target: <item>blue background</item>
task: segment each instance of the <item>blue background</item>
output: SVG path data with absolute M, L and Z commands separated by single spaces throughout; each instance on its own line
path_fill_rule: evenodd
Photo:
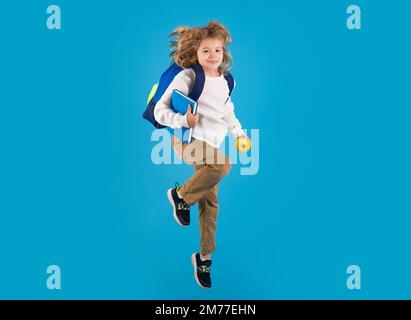
M 0 4 L 0 298 L 7 299 L 398 299 L 411 298 L 410 219 L 410 115 L 410 4 L 406 1 L 259 1 L 225 1 L 217 3 L 177 1 L 8 1 Z M 222 182 L 219 195 L 221 205 L 217 233 L 217 251 L 213 256 L 213 290 L 202 290 L 194 281 L 190 255 L 200 247 L 196 205 L 193 211 L 192 227 L 182 230 L 173 220 L 165 192 L 176 181 L 183 182 L 193 172 L 189 166 L 154 165 L 151 161 L 151 127 L 141 116 L 149 89 L 169 63 L 168 34 L 178 25 L 203 25 L 212 19 L 218 19 L 228 27 L 233 37 L 232 51 L 237 87 L 233 95 L 237 115 L 246 129 L 260 129 L 260 167 L 257 176 L 241 176 L 238 164 Z M 361 5 L 363 29 L 351 31 L 346 28 L 346 8 L 351 4 Z M 346 288 L 346 267 L 359 264 L 362 272 L 362 289 L 351 291 Z M 60 5 L 62 12 L 62 30 L 48 30 L 46 7 L 51 4 Z M 53 263 L 61 267 L 62 290 L 48 290 L 46 268 Z

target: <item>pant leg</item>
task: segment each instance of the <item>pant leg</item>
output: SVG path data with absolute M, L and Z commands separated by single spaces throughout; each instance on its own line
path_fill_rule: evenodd
M 219 182 L 223 177 L 229 173 L 231 166 L 228 159 L 225 155 L 215 153 L 219 152 L 214 148 L 212 156 L 210 153 L 204 152 L 201 154 L 195 152 L 195 148 L 187 149 L 188 146 L 173 138 L 173 146 L 176 153 L 182 160 L 189 164 L 193 164 L 195 169 L 195 174 L 180 188 L 180 193 L 188 204 L 198 201 L 199 207 L 200 243 L 200 251 L 201 255 L 205 256 L 210 254 L 216 250 L 216 233 L 217 219 L 219 208 L 217 195 Z M 197 142 L 197 146 L 200 145 L 204 146 L 206 144 Z M 222 163 L 218 160 L 222 158 Z
M 210 254 L 216 250 L 216 238 L 217 218 L 219 210 L 218 200 L 217 195 L 218 187 L 218 183 L 213 188 L 203 199 L 199 200 L 199 214 L 200 236 L 200 254 L 205 256 Z
M 173 146 L 177 154 L 182 157 L 183 161 L 196 165 L 202 164 L 190 179 L 185 182 L 179 192 L 180 194 L 187 204 L 192 205 L 209 194 L 211 190 L 222 178 L 228 174 L 231 168 L 231 165 L 228 158 L 222 153 L 205 142 L 195 140 L 189 145 L 181 143 L 178 139 L 173 138 Z

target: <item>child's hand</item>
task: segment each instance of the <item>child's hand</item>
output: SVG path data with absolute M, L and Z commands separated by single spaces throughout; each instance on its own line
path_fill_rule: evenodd
M 249 137 L 244 133 L 242 134 L 237 138 L 242 140 L 244 141 L 247 141 L 247 143 L 251 144 L 251 141 Z
M 188 105 L 188 109 L 186 114 L 185 114 L 189 128 L 193 128 L 197 125 L 198 121 L 198 119 L 199 115 L 193 115 L 191 112 L 191 105 Z

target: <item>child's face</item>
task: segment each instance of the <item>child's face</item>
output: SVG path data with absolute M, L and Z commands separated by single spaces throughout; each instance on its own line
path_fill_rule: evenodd
M 218 75 L 218 69 L 223 61 L 223 43 L 220 39 L 214 38 L 205 38 L 201 43 L 197 52 L 197 55 L 199 63 L 203 68 L 206 74 L 211 75 Z

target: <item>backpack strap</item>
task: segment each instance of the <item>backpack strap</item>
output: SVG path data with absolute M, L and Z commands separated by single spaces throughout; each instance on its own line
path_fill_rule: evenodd
M 228 84 L 229 90 L 229 94 L 231 97 L 231 94 L 234 88 L 234 80 L 231 74 L 232 73 L 226 73 L 224 76 Z
M 200 97 L 204 87 L 205 79 L 205 74 L 203 68 L 198 64 L 196 64 L 191 66 L 191 67 L 195 73 L 196 77 L 196 78 L 193 89 L 189 95 L 193 100 L 197 101 L 199 97 Z M 231 94 L 234 88 L 235 82 L 233 77 L 230 73 L 226 73 L 224 76 L 227 82 L 229 89 L 229 94 L 231 97 Z
M 155 103 L 159 100 L 171 82 L 177 74 L 184 70 L 183 68 L 173 63 L 163 74 L 160 80 L 159 85 L 153 99 Z M 190 98 L 197 101 L 201 95 L 204 87 L 205 79 L 205 74 L 203 69 L 200 64 L 195 64 L 190 67 L 195 73 L 195 80 L 194 85 L 189 95 Z M 229 89 L 229 94 L 230 96 L 234 88 L 234 80 L 231 74 L 227 72 L 224 76 L 227 82 Z
M 189 97 L 195 101 L 197 101 L 201 95 L 204 87 L 205 79 L 205 74 L 203 69 L 199 64 L 195 64 L 191 66 L 191 68 L 195 73 L 196 76 L 194 85 L 189 95 Z

